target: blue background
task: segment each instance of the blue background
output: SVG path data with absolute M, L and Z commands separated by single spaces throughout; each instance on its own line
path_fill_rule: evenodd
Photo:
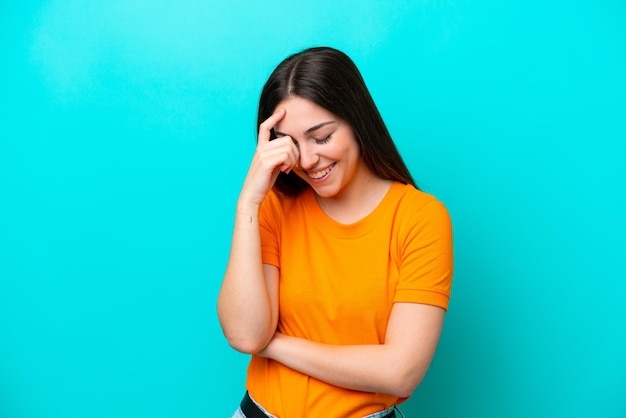
M 247 357 L 230 349 L 221 335 L 214 306 L 227 259 L 235 200 L 254 149 L 256 103 L 262 84 L 279 60 L 305 47 L 323 44 L 343 49 L 356 61 L 399 147 L 420 186 L 446 203 L 454 219 L 456 267 L 453 297 L 439 349 L 426 379 L 403 408 L 407 417 L 626 417 L 626 247 L 625 196 L 626 84 L 626 3 L 619 1 L 396 1 L 236 2 L 111 0 L 106 2 L 58 1 L 2 1 L 0 14 L 0 418 L 169 417 L 186 418 L 230 415 L 243 393 Z

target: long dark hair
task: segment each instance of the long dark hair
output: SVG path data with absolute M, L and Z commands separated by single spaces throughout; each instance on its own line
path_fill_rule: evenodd
M 290 56 L 280 63 L 270 76 L 262 91 L 259 102 L 257 126 L 270 117 L 279 103 L 286 98 L 295 96 L 307 99 L 349 123 L 359 146 L 362 158 L 367 167 L 380 178 L 397 181 L 417 187 L 409 171 L 399 153 L 366 86 L 361 74 L 352 60 L 343 52 L 327 47 L 314 47 Z M 274 187 L 287 195 L 296 195 L 309 185 L 293 172 L 287 174 L 280 172 Z

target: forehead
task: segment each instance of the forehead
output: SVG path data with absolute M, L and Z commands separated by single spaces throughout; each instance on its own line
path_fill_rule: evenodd
M 276 106 L 276 110 L 283 108 L 286 110 L 284 118 L 276 124 L 276 129 L 282 132 L 289 133 L 301 133 L 314 126 L 323 122 L 334 121 L 339 120 L 335 115 L 318 105 L 307 99 L 299 97 L 291 97 L 282 101 Z

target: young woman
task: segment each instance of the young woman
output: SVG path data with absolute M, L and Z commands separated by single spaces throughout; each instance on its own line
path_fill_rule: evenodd
M 394 417 L 396 405 L 406 400 L 424 377 L 437 346 L 449 300 L 452 278 L 452 237 L 450 219 L 444 206 L 433 197 L 418 190 L 395 146 L 355 64 L 345 54 L 332 48 L 310 48 L 287 58 L 274 70 L 262 91 L 259 104 L 257 148 L 238 199 L 230 257 L 218 301 L 219 318 L 227 341 L 238 351 L 252 354 L 244 399 L 233 417 Z

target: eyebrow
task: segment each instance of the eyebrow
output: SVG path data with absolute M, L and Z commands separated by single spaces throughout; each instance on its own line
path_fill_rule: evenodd
M 309 134 L 327 125 L 336 123 L 336 121 L 326 121 L 313 126 L 307 129 L 304 133 L 305 134 Z M 277 135 L 284 136 L 288 136 L 288 135 L 279 131 L 275 130 L 275 134 Z

